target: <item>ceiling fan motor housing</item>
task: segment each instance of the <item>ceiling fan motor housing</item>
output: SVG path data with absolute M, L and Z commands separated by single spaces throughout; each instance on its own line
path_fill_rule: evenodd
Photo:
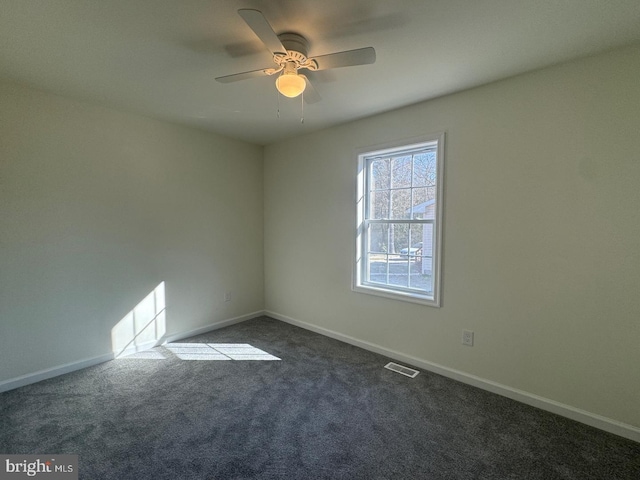
M 288 32 L 278 35 L 280 41 L 287 51 L 285 55 L 277 53 L 274 56 L 274 60 L 278 65 L 283 66 L 290 62 L 295 62 L 296 66 L 296 70 L 300 68 L 306 68 L 310 70 L 317 70 L 317 63 L 313 60 L 309 60 L 307 56 L 308 54 L 309 43 L 304 37 L 298 34 Z
M 298 34 L 289 32 L 278 35 L 278 37 L 283 45 L 286 49 L 288 53 L 295 53 L 299 54 L 306 59 L 307 57 L 309 45 L 308 41 L 305 38 Z

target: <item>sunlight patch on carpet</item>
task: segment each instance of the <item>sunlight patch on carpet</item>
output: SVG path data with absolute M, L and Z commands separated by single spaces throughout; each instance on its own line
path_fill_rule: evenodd
M 123 356 L 118 357 L 118 359 L 124 358 L 129 359 L 134 359 L 157 360 L 163 360 L 167 358 L 160 350 L 156 349 L 152 349 L 144 351 L 138 352 L 129 355 Z
M 213 344 L 199 343 L 170 343 L 163 346 L 168 350 L 182 360 L 202 360 L 206 361 L 227 360 L 247 360 L 268 361 L 279 360 L 281 359 L 268 353 L 249 344 L 221 344 L 217 343 Z

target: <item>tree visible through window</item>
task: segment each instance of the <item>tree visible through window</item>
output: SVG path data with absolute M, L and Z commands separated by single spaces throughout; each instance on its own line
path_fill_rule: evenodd
M 358 230 L 356 252 L 356 268 L 354 289 L 438 306 L 440 260 L 439 256 L 441 205 L 441 172 L 443 140 L 441 136 L 436 139 L 411 145 L 365 153 L 359 156 L 358 187 Z

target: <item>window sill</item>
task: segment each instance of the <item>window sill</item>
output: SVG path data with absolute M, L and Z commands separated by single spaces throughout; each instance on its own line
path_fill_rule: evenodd
M 416 293 L 387 289 L 383 287 L 370 285 L 356 285 L 352 287 L 353 292 L 361 293 L 408 302 L 440 308 L 440 302 L 437 301 L 434 296 L 428 295 L 423 295 Z

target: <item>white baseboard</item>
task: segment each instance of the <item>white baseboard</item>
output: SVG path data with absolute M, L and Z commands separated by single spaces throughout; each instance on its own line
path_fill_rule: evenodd
M 53 367 L 0 382 L 0 393 L 34 383 L 52 378 L 61 375 L 109 361 L 114 359 L 114 354 L 110 353 L 95 357 L 65 364 Z
M 131 345 L 126 348 L 117 354 L 118 355 L 114 354 L 114 358 L 126 357 L 126 356 L 134 354 L 142 351 L 147 350 L 156 346 L 160 343 L 156 341 L 150 341 L 140 344 Z
M 263 310 L 251 313 L 236 317 L 188 331 L 169 335 L 163 338 L 160 343 L 166 343 L 173 342 L 212 331 L 258 317 L 266 314 Z
M 395 351 L 387 348 L 298 320 L 270 311 L 258 311 L 252 313 L 236 317 L 188 331 L 172 334 L 164 338 L 162 342 L 173 342 L 242 322 L 264 315 L 344 342 L 447 377 L 565 417 L 640 443 L 640 428 L 627 424 L 514 388 L 454 369 Z M 85 368 L 115 359 L 113 352 L 103 355 L 61 365 L 0 382 L 0 393 Z
M 61 375 L 109 361 L 114 359 L 114 353 L 109 353 L 100 356 L 60 365 L 0 382 L 0 393 L 48 379 Z M 259 311 L 212 324 L 189 331 L 172 334 L 164 338 L 158 342 L 149 342 L 146 346 L 150 348 L 160 343 L 164 343 L 179 340 L 211 331 L 264 315 L 264 311 Z M 136 349 L 132 349 L 124 353 L 135 353 Z M 140 346 L 137 350 L 141 350 Z
M 605 417 L 527 392 L 451 368 L 408 355 L 334 331 L 320 327 L 270 311 L 265 311 L 264 314 L 275 319 L 312 331 L 385 356 L 444 376 L 506 397 L 537 408 L 551 412 L 640 443 L 640 428 Z

